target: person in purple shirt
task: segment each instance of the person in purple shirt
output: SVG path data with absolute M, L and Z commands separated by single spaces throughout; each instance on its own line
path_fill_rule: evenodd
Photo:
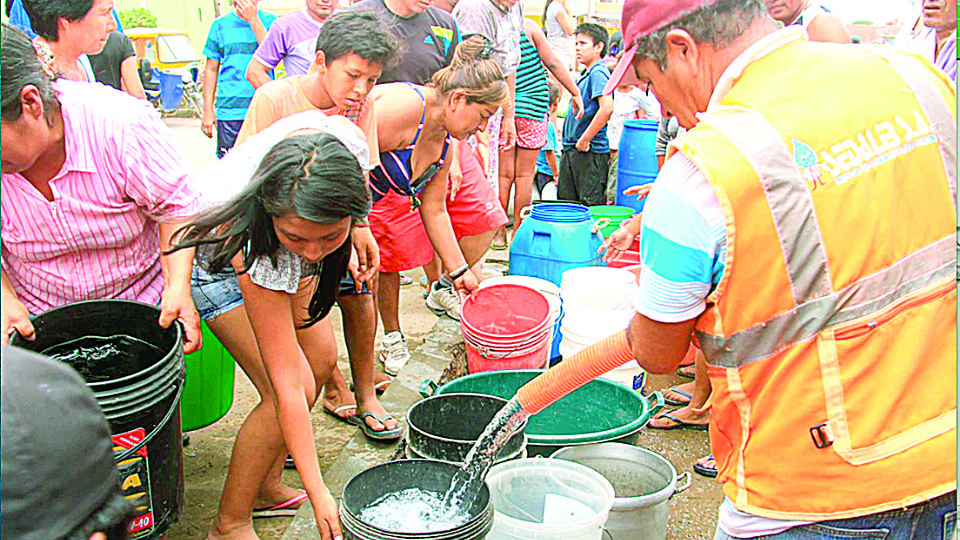
M 286 76 L 299 75 L 307 72 L 314 59 L 317 38 L 322 25 L 337 7 L 337 0 L 306 0 L 304 8 L 290 13 L 278 19 L 268 32 L 264 40 L 260 43 L 247 67 L 246 78 L 256 89 L 271 80 L 269 73 L 283 60 Z

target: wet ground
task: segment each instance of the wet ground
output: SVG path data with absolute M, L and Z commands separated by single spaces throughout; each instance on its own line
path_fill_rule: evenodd
M 226 417 L 211 426 L 191 433 L 189 446 L 184 449 L 186 504 L 180 520 L 168 534 L 169 540 L 203 539 L 215 514 L 234 439 L 241 423 L 258 399 L 254 388 L 239 369 L 237 373 L 234 405 Z M 412 350 L 419 348 L 427 353 L 414 355 L 415 359 L 429 360 L 429 365 L 412 363 L 401 372 L 397 385 L 388 392 L 384 400 L 386 408 L 400 419 L 407 407 L 418 398 L 417 389 L 424 378 L 447 379 L 466 373 L 461 345 L 456 344 L 456 327 L 450 320 L 437 325 L 438 318 L 424 306 L 419 285 L 415 284 L 401 288 L 402 324 Z M 372 444 L 357 434 L 357 428 L 336 420 L 323 413 L 318 405 L 312 416 L 318 454 L 324 475 L 336 495 L 354 471 L 393 458 L 399 445 Z M 716 510 L 722 499 L 718 483 L 694 474 L 690 489 L 673 497 L 668 539 L 711 539 L 716 521 Z M 638 444 L 663 455 L 673 463 L 679 472 L 691 472 L 695 460 L 709 452 L 706 433 L 693 431 L 654 431 L 643 429 Z M 200 167 L 214 159 L 214 142 L 201 134 L 198 119 L 165 119 L 195 167 Z M 314 530 L 309 521 L 309 513 L 305 510 L 296 518 L 277 518 L 257 520 L 255 527 L 262 540 L 310 537 Z M 673 375 L 649 377 L 648 388 L 664 388 L 684 381 Z M 348 378 L 349 370 L 344 351 L 337 310 L 332 313 L 341 346 L 340 366 Z M 299 487 L 299 479 L 294 471 L 287 471 L 284 476 L 288 484 Z M 490 258 L 505 258 L 504 252 L 494 252 Z M 418 272 L 407 273 L 416 280 L 422 275 Z M 489 269 L 494 272 L 502 268 L 493 263 Z

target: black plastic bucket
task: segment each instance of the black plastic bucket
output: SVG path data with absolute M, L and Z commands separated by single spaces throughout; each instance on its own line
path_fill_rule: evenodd
M 356 475 L 345 485 L 341 499 L 340 512 L 344 540 L 482 540 L 493 526 L 494 509 L 491 503 L 488 487 L 484 484 L 469 511 L 469 520 L 460 526 L 441 531 L 426 533 L 411 533 L 385 530 L 364 522 L 357 517 L 364 508 L 385 495 L 413 488 L 444 492 L 448 489 L 454 474 L 460 468 L 456 465 L 432 460 L 398 460 L 375 466 Z
M 98 300 L 70 304 L 44 313 L 33 320 L 37 338 L 31 342 L 14 335 L 12 344 L 38 352 L 85 337 L 128 335 L 158 347 L 163 353 L 86 367 L 81 372 L 94 393 L 110 424 L 122 490 L 138 510 L 130 531 L 130 539 L 158 539 L 178 520 L 183 502 L 183 463 L 181 437 L 180 400 L 185 375 L 181 342 L 181 327 L 176 324 L 165 330 L 158 325 L 160 310 L 153 306 L 124 300 Z
M 407 443 L 413 455 L 454 463 L 462 463 L 488 424 L 507 403 L 504 398 L 474 393 L 450 393 L 429 397 L 413 405 L 407 413 L 408 428 L 407 433 Z M 520 457 L 526 448 L 525 421 L 501 450 L 496 462 Z

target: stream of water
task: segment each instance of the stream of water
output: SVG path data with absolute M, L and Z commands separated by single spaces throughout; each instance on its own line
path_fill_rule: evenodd
M 461 467 L 453 477 L 450 488 L 444 497 L 440 512 L 446 515 L 457 512 L 461 508 L 470 508 L 481 490 L 487 472 L 496 459 L 503 447 L 530 415 L 524 412 L 516 396 L 514 395 L 487 426 L 475 445 L 470 450 Z

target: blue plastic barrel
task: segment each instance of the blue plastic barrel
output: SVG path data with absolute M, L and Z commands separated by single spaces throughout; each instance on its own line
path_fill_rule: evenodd
M 655 120 L 634 120 L 625 121 L 618 154 L 618 182 L 616 200 L 616 205 L 629 207 L 639 212 L 643 211 L 645 201 L 638 201 L 636 196 L 623 196 L 623 191 L 628 188 L 649 183 L 655 179 L 659 169 L 655 151 L 655 147 L 658 124 Z
M 165 111 L 174 111 L 179 109 L 184 91 L 182 76 L 178 74 L 165 73 L 155 68 L 153 70 L 153 76 L 159 80 L 160 88 L 160 106 Z
M 533 206 L 530 215 L 524 220 L 514 236 L 510 251 L 509 274 L 537 277 L 559 285 L 562 273 L 568 269 L 587 266 L 599 266 L 603 264 L 597 252 L 601 243 L 601 237 L 591 231 L 593 220 L 588 208 L 580 205 L 548 203 Z

